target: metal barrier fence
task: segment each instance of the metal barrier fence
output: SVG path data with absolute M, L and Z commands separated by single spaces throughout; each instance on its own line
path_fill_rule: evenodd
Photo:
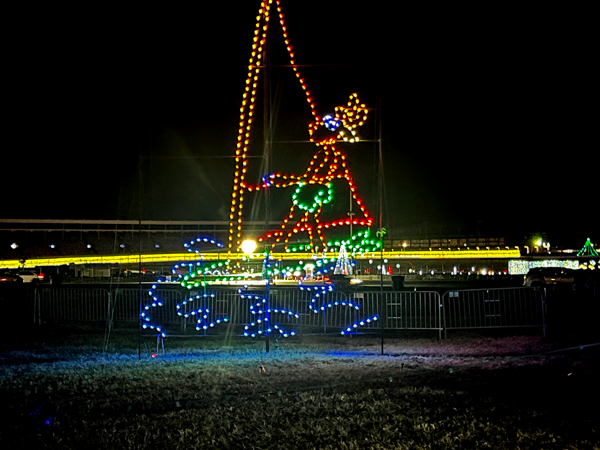
M 304 330 L 340 331 L 349 327 L 356 331 L 381 329 L 392 330 L 437 330 L 440 337 L 449 330 L 518 327 L 546 327 L 544 290 L 533 288 L 502 288 L 498 289 L 461 290 L 447 292 L 442 296 L 434 291 L 384 291 L 382 300 L 380 292 L 356 292 L 348 294 L 336 291 L 316 295 L 316 291 L 306 291 L 290 289 L 271 289 L 269 297 L 272 323 L 278 323 L 286 329 L 300 332 Z M 137 322 L 139 318 L 140 290 L 135 288 L 109 288 L 39 286 L 34 292 L 34 321 L 39 324 L 42 320 L 98 321 L 110 319 L 120 322 Z M 199 292 L 160 288 L 155 292 L 162 305 L 151 306 L 152 300 L 147 289 L 142 291 L 142 304 L 148 306 L 147 313 L 153 323 L 159 323 L 169 335 L 187 331 L 192 327 L 227 317 L 229 325 L 247 325 L 257 319 L 250 307 L 258 301 L 251 298 L 243 298 L 235 291 L 218 290 L 206 297 Z M 184 316 L 200 309 L 209 310 L 206 320 L 199 314 Z
M 444 306 L 444 322 L 443 326 L 445 333 L 452 329 L 475 329 L 521 327 L 541 327 L 545 329 L 545 318 L 544 297 L 541 290 L 533 288 L 525 287 L 521 288 L 503 288 L 450 291 L 445 293 L 441 299 Z
M 79 289 L 81 288 L 73 288 L 47 289 L 39 288 L 34 291 L 34 322 L 39 323 L 46 318 L 73 321 L 101 321 L 106 320 L 107 316 L 110 294 L 107 289 L 97 288 Z
M 386 306 L 379 320 L 383 322 L 383 327 L 388 330 L 437 330 L 441 339 L 442 325 L 442 316 L 443 310 L 439 293 L 431 291 L 402 291 L 400 292 L 383 292 L 383 301 Z M 367 293 L 353 294 L 365 300 L 365 311 L 367 315 L 371 316 L 382 310 L 380 297 L 382 293 Z M 381 323 L 377 326 L 382 327 Z

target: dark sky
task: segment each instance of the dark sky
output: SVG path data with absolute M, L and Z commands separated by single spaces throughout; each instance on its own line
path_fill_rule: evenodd
M 588 36 L 567 18 L 551 11 L 483 7 L 468 10 L 383 6 L 384 2 L 366 2 L 358 9 L 315 1 L 282 1 L 289 34 L 299 64 L 321 115 L 330 112 L 354 91 L 374 110 L 360 133 L 365 140 L 376 138 L 381 123 L 385 181 L 384 224 L 393 231 L 414 227 L 469 232 L 480 229 L 513 235 L 542 231 L 557 239 L 572 238 L 576 245 L 599 228 L 592 218 L 597 211 L 598 145 L 591 132 L 596 125 L 597 77 Z M 10 21 L 13 32 L 5 44 L 3 98 L 5 144 L 1 163 L 4 191 L 14 200 L 2 202 L 1 218 L 112 219 L 138 219 L 138 157 L 142 155 L 142 218 L 162 220 L 227 220 L 232 182 L 234 154 L 238 117 L 259 1 L 194 6 L 117 10 L 60 10 L 14 11 Z M 278 23 L 271 24 L 271 85 L 275 140 L 305 140 L 311 118 L 298 84 L 281 56 L 282 39 Z M 367 142 L 344 148 L 359 191 L 373 214 L 377 214 L 378 145 Z M 310 144 L 274 145 L 273 162 L 276 169 L 293 173 L 305 167 L 315 150 Z M 253 151 L 260 152 L 263 124 L 257 121 Z

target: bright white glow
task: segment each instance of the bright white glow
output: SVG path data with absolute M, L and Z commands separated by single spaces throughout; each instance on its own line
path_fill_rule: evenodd
M 243 253 L 248 254 L 252 253 L 256 250 L 257 246 L 257 244 L 255 240 L 244 240 L 241 245 L 241 250 L 242 248 Z

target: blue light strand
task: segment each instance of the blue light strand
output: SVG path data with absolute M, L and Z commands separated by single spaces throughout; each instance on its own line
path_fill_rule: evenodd
M 249 308 L 252 314 L 258 316 L 257 320 L 252 322 L 244 327 L 244 336 L 249 337 L 269 336 L 276 331 L 279 333 L 279 337 L 288 337 L 296 335 L 296 331 L 286 331 L 278 324 L 271 325 L 270 316 L 274 313 L 283 315 L 289 319 L 292 318 L 299 319 L 300 315 L 292 311 L 281 308 L 265 308 L 268 300 L 262 295 L 246 293 L 247 285 L 237 291 L 242 299 L 248 299 L 254 302 Z
M 176 306 L 178 315 L 187 318 L 191 316 L 198 317 L 196 326 L 196 330 L 206 330 L 224 322 L 228 322 L 229 318 L 225 317 L 217 319 L 213 322 L 208 322 L 208 318 L 210 311 L 210 309 L 206 307 L 206 298 L 216 298 L 214 293 L 209 294 L 205 293 L 201 295 L 199 294 L 194 297 L 191 297 Z M 203 308 L 196 309 L 189 312 L 182 312 L 181 309 L 188 304 L 193 302 L 199 299 L 203 299 L 204 303 Z
M 172 273 L 178 277 L 178 280 L 173 282 L 180 284 L 188 289 L 202 286 L 204 289 L 204 294 L 191 297 L 182 303 L 177 305 L 177 311 L 178 315 L 186 317 L 190 315 L 199 317 L 196 326 L 196 330 L 205 330 L 223 322 L 228 322 L 227 318 L 220 318 L 212 322 L 207 321 L 210 311 L 205 305 L 202 309 L 194 310 L 189 314 L 181 312 L 181 307 L 199 298 L 203 298 L 205 302 L 208 297 L 214 297 L 214 294 L 206 294 L 206 281 L 199 282 L 192 280 L 197 275 L 206 275 L 210 268 L 200 269 L 203 265 L 202 260 L 195 263 L 184 263 L 176 264 L 172 269 Z M 166 337 L 166 332 L 163 330 L 161 325 L 153 321 L 151 313 L 152 309 L 164 306 L 157 294 L 157 285 L 154 283 L 149 291 L 149 295 L 152 299 L 151 303 L 145 305 L 143 310 L 139 316 L 142 322 L 142 328 L 147 329 L 156 330 L 159 334 L 159 336 Z M 220 248 L 224 245 L 214 239 L 206 238 L 198 238 L 184 244 L 184 247 L 190 251 L 200 255 L 200 249 L 194 247 L 198 244 L 202 244 L 206 243 L 215 245 Z M 178 270 L 181 265 L 188 265 L 188 275 L 181 274 Z M 194 272 L 194 266 L 198 267 Z M 160 282 L 164 280 L 157 280 Z
M 322 298 L 327 294 L 333 291 L 333 285 L 311 286 L 302 286 L 300 283 L 299 288 L 302 290 L 310 291 L 314 290 L 315 294 L 312 298 L 308 308 L 315 313 L 324 312 L 326 308 L 331 308 L 335 306 L 342 306 L 354 308 L 356 311 L 360 310 L 360 305 L 351 302 L 343 301 L 323 302 L 320 306 L 317 303 L 318 299 Z M 373 322 L 378 320 L 378 315 L 362 320 L 356 322 L 341 332 L 342 336 L 355 331 L 360 327 L 365 326 Z
M 149 294 L 153 300 L 151 304 L 145 305 L 144 310 L 140 315 L 140 319 L 144 321 L 142 325 L 143 329 L 155 329 L 163 337 L 167 336 L 162 330 L 160 325 L 152 323 L 151 319 L 147 313 L 152 308 L 163 306 L 163 304 L 158 298 L 153 291 L 156 289 L 155 283 L 150 291 L 149 289 Z
M 222 249 L 223 245 L 221 242 L 219 242 L 214 239 L 203 237 L 205 238 L 197 238 L 193 240 L 188 243 L 184 243 L 184 247 L 188 249 L 188 251 L 192 252 L 192 251 L 198 254 L 200 253 L 200 249 L 195 249 L 192 247 L 198 243 L 208 243 L 213 244 Z
M 342 336 L 356 331 L 359 327 L 367 325 L 373 322 L 378 320 L 378 315 L 373 316 L 373 317 L 363 320 L 357 322 L 351 326 L 346 328 L 346 329 L 341 332 Z

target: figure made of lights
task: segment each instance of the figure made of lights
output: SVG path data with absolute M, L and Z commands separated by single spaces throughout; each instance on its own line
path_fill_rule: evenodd
M 198 238 L 183 245 L 190 252 L 195 252 L 198 256 L 198 261 L 178 264 L 173 267 L 172 274 L 178 278 L 175 282 L 189 290 L 203 288 L 203 294 L 193 294 L 181 303 L 176 305 L 177 314 L 183 318 L 193 317 L 196 321 L 196 330 L 206 330 L 220 324 L 228 321 L 228 317 L 220 317 L 210 322 L 209 318 L 212 314 L 207 305 L 207 300 L 216 296 L 206 292 L 206 274 L 220 270 L 224 263 L 216 263 L 206 267 L 203 263 L 201 253 L 198 245 L 205 243 L 213 244 L 220 248 L 224 245 L 210 238 Z M 144 329 L 156 330 L 159 337 L 166 337 L 166 333 L 160 322 L 153 313 L 155 308 L 164 307 L 164 300 L 159 295 L 157 284 L 153 284 L 148 293 L 153 301 L 145 305 L 140 317 Z
M 334 113 L 318 116 L 311 94 L 298 70 L 294 53 L 288 38 L 286 25 L 279 0 L 263 0 L 257 19 L 245 88 L 242 101 L 235 158 L 236 163 L 230 213 L 228 248 L 230 252 L 240 249 L 242 238 L 243 208 L 244 194 L 249 191 L 256 191 L 267 188 L 296 186 L 292 198 L 292 205 L 279 230 L 264 235 L 272 244 L 284 243 L 287 249 L 291 237 L 299 233 L 308 233 L 310 251 L 324 250 L 326 246 L 326 229 L 334 227 L 360 225 L 369 228 L 372 224 L 372 220 L 357 193 L 356 188 L 345 161 L 346 157 L 336 146 L 339 141 L 358 142 L 357 130 L 366 120 L 368 109 L 360 102 L 357 94 L 351 94 L 347 105 L 336 107 Z M 262 182 L 251 186 L 246 180 L 249 144 L 257 95 L 259 75 L 263 67 L 262 60 L 267 37 L 273 2 L 276 6 L 283 36 L 289 57 L 290 64 L 303 90 L 314 121 L 309 126 L 310 139 L 318 148 L 304 173 L 296 175 L 269 174 L 263 177 Z M 320 219 L 323 206 L 333 201 L 333 182 L 339 179 L 345 180 L 352 195 L 352 201 L 358 205 L 360 211 L 338 220 L 324 221 Z
M 355 186 L 345 161 L 346 157 L 336 146 L 337 141 L 355 142 L 359 139 L 355 129 L 363 124 L 367 116 L 367 108 L 359 100 L 357 94 L 351 94 L 347 105 L 335 107 L 335 114 L 329 114 L 309 125 L 310 140 L 319 148 L 302 175 L 292 175 L 272 174 L 259 186 L 254 187 L 254 189 L 266 188 L 271 186 L 279 188 L 297 185 L 292 197 L 292 203 L 288 215 L 283 221 L 279 230 L 267 233 L 265 237 L 270 240 L 273 247 L 282 241 L 287 249 L 290 240 L 293 236 L 303 232 L 308 233 L 309 243 L 305 248 L 310 251 L 323 250 L 327 247 L 324 232 L 327 228 L 353 224 L 371 227 L 372 220 L 357 194 Z M 332 201 L 334 180 L 345 179 L 354 201 L 359 207 L 361 212 L 353 217 L 325 222 L 319 219 L 323 206 Z

